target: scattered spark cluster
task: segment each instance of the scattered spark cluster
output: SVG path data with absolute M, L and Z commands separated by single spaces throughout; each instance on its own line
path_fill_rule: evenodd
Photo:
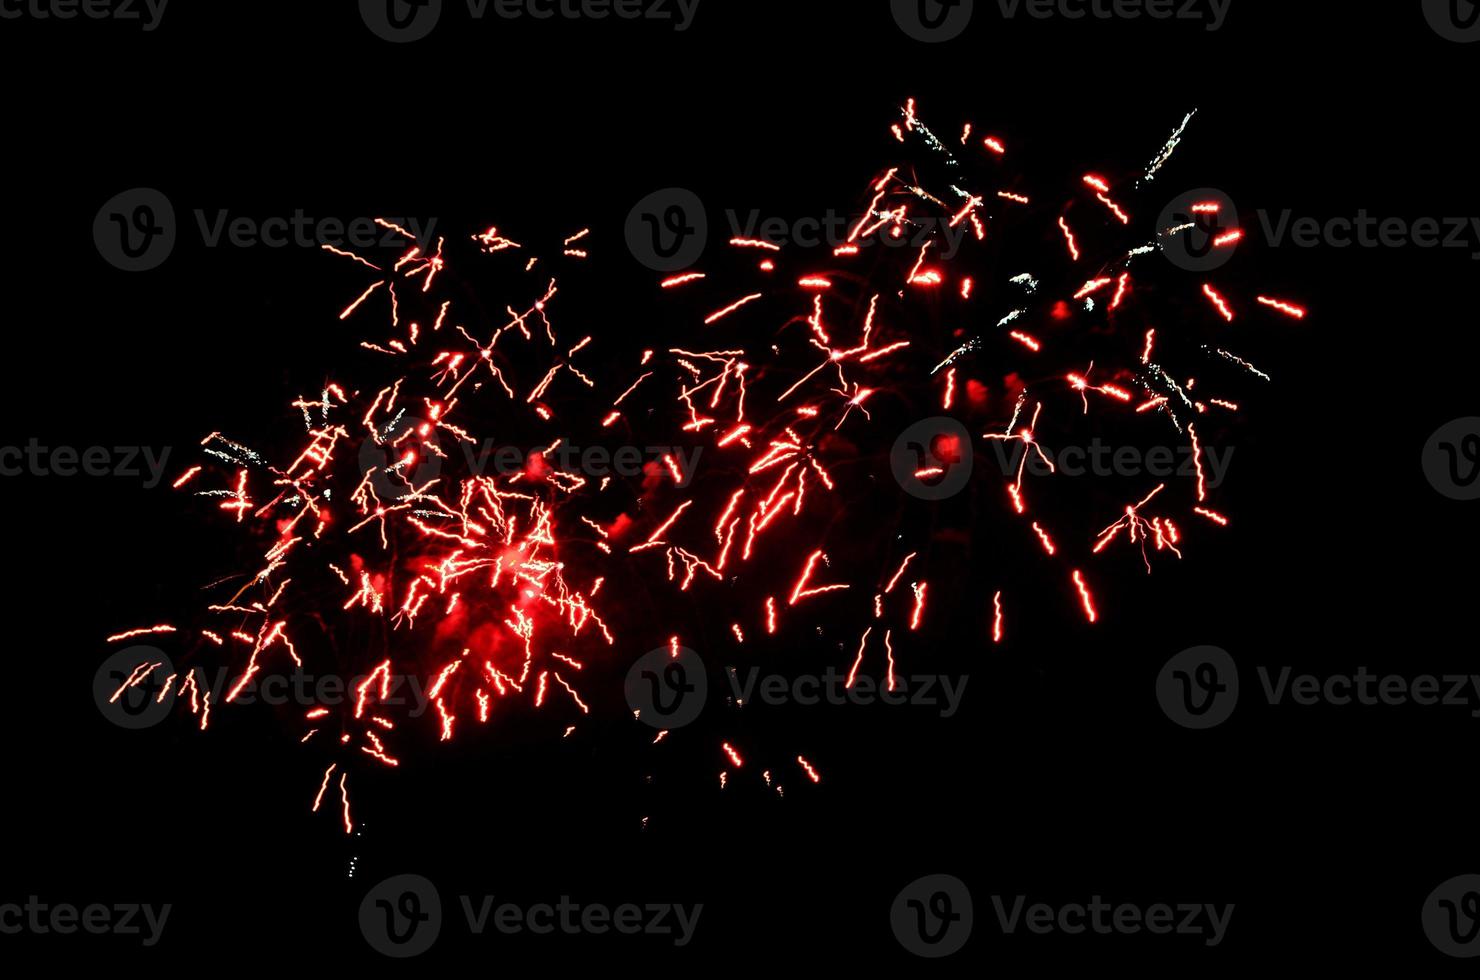
M 559 241 L 560 277 L 527 246 L 492 227 L 469 240 L 479 259 L 516 272 L 527 296 L 488 325 L 439 293 L 449 254 L 413 244 L 389 260 L 327 248 L 368 275 L 339 317 L 362 332 L 361 350 L 385 364 L 387 384 L 339 378 L 293 403 L 306 435 L 285 453 L 263 453 L 215 432 L 173 486 L 209 502 L 256 547 L 241 576 L 215 585 L 204 625 L 130 628 L 109 641 L 170 635 L 188 645 L 195 665 L 163 686 L 203 728 L 273 662 L 362 678 L 343 704 L 304 708 L 302 740 L 325 754 L 309 806 L 356 828 L 349 787 L 359 766 L 399 767 L 408 719 L 390 705 L 395 679 L 413 675 L 425 692 L 435 741 L 449 741 L 515 707 L 556 712 L 567 737 L 605 696 L 585 690 L 593 662 L 629 663 L 648 648 L 612 624 L 631 593 L 664 594 L 658 628 L 675 658 L 684 644 L 741 658 L 791 629 L 843 631 L 848 687 L 868 672 L 892 692 L 913 640 L 938 622 L 959 639 L 976 627 L 956 605 L 953 563 L 935 558 L 942 531 L 897 517 L 922 504 L 902 484 L 939 485 L 966 456 L 978 459 L 962 498 L 991 505 L 993 549 L 966 529 L 973 563 L 999 562 L 996 543 L 1011 538 L 1054 585 L 1048 604 L 1089 625 L 1114 614 L 1102 584 L 1183 553 L 1233 525 L 1203 461 L 1270 376 L 1232 348 L 1307 318 L 1299 303 L 1174 269 L 1156 243 L 1196 227 L 1156 228 L 1158 180 L 1195 118 L 1190 113 L 1143 170 L 1042 176 L 1013 169 L 1013 141 L 963 121 L 956 137 L 929 129 L 911 99 L 888 134 L 901 160 L 869 181 L 865 208 L 842 240 L 811 248 L 760 238 L 735 238 L 699 265 L 654 284 L 681 342 L 634 351 L 625 363 L 600 334 L 557 330 L 565 265 L 588 262 L 599 235 L 583 230 Z M 1185 478 L 1151 480 L 1100 511 L 1103 489 L 1066 510 L 1054 448 L 1093 432 L 1121 432 L 1127 445 L 1162 439 L 1184 448 L 1192 464 Z M 653 462 L 639 481 L 584 475 L 555 461 L 568 424 L 623 440 L 703 450 L 693 473 L 673 453 Z M 1011 564 L 981 573 L 997 583 L 973 599 L 981 648 L 1008 643 L 1024 623 L 1026 574 Z M 508 427 L 551 433 L 548 447 L 511 475 L 466 471 L 462 448 Z M 900 427 L 930 416 L 960 420 L 972 445 L 941 437 L 897 480 Z M 746 768 L 754 748 L 725 733 L 714 747 L 722 788 Z M 215 705 L 203 671 L 214 656 L 235 678 Z M 825 779 L 814 760 L 788 750 L 787 771 L 806 784 Z M 142 682 L 154 666 L 143 662 L 117 693 Z M 1237 229 L 1218 235 L 1211 248 L 1235 248 Z M 760 769 L 765 785 L 782 792 L 776 772 Z
M 674 491 L 671 515 L 638 551 L 657 549 L 679 591 L 750 577 L 770 591 L 732 627 L 736 642 L 848 590 L 869 600 L 852 670 L 874 657 L 894 685 L 894 642 L 928 617 L 931 569 L 918 560 L 930 544 L 871 537 L 876 564 L 839 573 L 827 559 L 835 548 L 858 549 L 831 530 L 837 511 L 870 494 L 901 495 L 877 464 L 899 429 L 875 421 L 871 409 L 885 402 L 966 420 L 980 462 L 994 441 L 1015 448 L 1016 467 L 1004 474 L 978 464 L 973 483 L 995 497 L 1043 558 L 1060 566 L 1065 603 L 1091 624 L 1100 619 L 1093 560 L 1116 547 L 1131 548 L 1149 571 L 1153 555 L 1175 556 L 1208 528 L 1226 528 L 1204 468 L 1203 419 L 1220 430 L 1239 415 L 1242 394 L 1269 381 L 1269 376 L 1225 347 L 1235 335 L 1227 326 L 1263 313 L 1300 321 L 1307 311 L 1286 299 L 1244 294 L 1174 269 L 1159 252 L 1161 236 L 1190 233 L 1197 225 L 1136 230 L 1136 217 L 1160 212 L 1164 201 L 1148 197 L 1149 186 L 1184 138 L 1190 113 L 1144 171 L 1121 180 L 1090 172 L 1043 187 L 1009 167 L 1011 144 L 965 123 L 953 145 L 924 124 L 912 99 L 890 132 L 911 159 L 884 171 L 872 184 L 867 208 L 842 241 L 817 250 L 739 237 L 727 243 L 756 285 L 714 286 L 730 280 L 699 269 L 662 281 L 666 293 L 708 289 L 694 316 L 694 342 L 665 354 L 684 430 L 707 438 L 711 453 L 734 464 L 706 468 L 696 486 L 725 481 L 698 507 L 696 491 Z M 1186 488 L 1159 481 L 1105 516 L 1101 531 L 1076 540 L 1058 526 L 1068 521 L 1035 504 L 1030 464 L 1055 472 L 1043 432 L 1050 416 L 1066 431 L 1078 419 L 1171 435 L 1193 461 Z M 1004 569 L 1002 590 L 991 593 L 990 642 L 1003 643 L 1009 631 L 1011 569 Z M 913 476 L 925 484 L 945 477 L 963 448 L 946 445 L 922 459 Z M 1243 237 L 1236 229 L 1213 238 L 1210 248 L 1231 248 Z M 762 561 L 754 560 L 767 535 L 783 542 Z M 1195 214 L 1221 207 L 1214 201 L 1194 204 Z
M 590 656 L 609 656 L 617 641 L 600 610 L 607 531 L 590 516 L 590 501 L 610 486 L 557 465 L 558 436 L 507 473 L 486 465 L 485 448 L 467 425 L 492 418 L 504 432 L 521 422 L 548 427 L 568 386 L 595 387 L 582 365 L 592 337 L 562 338 L 555 325 L 561 282 L 519 243 L 491 228 L 472 239 L 480 253 L 507 253 L 532 297 L 478 334 L 436 290 L 447 265 L 444 240 L 426 251 L 400 228 L 381 222 L 407 239 L 405 251 L 385 264 L 335 248 L 326 250 L 369 269 L 373 281 L 341 311 L 340 320 L 364 323 L 363 352 L 386 363 L 389 382 L 363 387 L 348 380 L 328 380 L 316 394 L 292 402 L 305 430 L 301 442 L 275 459 L 217 432 L 200 443 L 204 462 L 180 474 L 173 488 L 214 504 L 256 550 L 249 568 L 207 590 L 219 594 L 199 627 L 155 626 L 109 636 L 110 643 L 171 634 L 188 643 L 191 667 L 167 678 L 157 698 L 178 697 L 206 730 L 216 709 L 238 700 L 269 670 L 353 679 L 346 696 L 324 705 L 301 705 L 302 741 L 318 749 L 325 762 L 310 809 L 334 813 L 348 835 L 357 827 L 350 794 L 354 769 L 361 764 L 395 768 L 403 763 L 398 743 L 412 718 L 429 719 L 437 741 L 452 741 L 469 726 L 486 726 L 515 703 L 560 713 L 566 733 L 591 709 L 580 682 Z M 564 240 L 562 260 L 583 261 L 584 230 Z M 210 677 L 223 664 L 231 680 L 213 705 Z M 119 696 L 149 675 L 145 663 L 120 687 Z
M 1217 216 L 1219 201 L 1196 201 L 1186 225 L 1158 227 L 1167 192 L 1152 186 L 1171 161 L 1196 113 L 1188 113 L 1145 169 L 1123 173 L 1030 174 L 1014 168 L 1011 141 L 965 122 L 951 139 L 927 127 L 911 99 L 890 131 L 901 160 L 878 173 L 844 239 L 816 246 L 738 236 L 696 268 L 657 283 L 692 338 L 644 362 L 645 397 L 613 408 L 608 424 L 644 409 L 673 416 L 709 460 L 691 486 L 664 485 L 651 494 L 654 532 L 629 552 L 650 555 L 650 571 L 730 626 L 735 658 L 760 656 L 751 647 L 795 624 L 794 637 L 827 631 L 853 688 L 865 672 L 890 692 L 904 682 L 901 663 L 915 651 L 928 657 L 930 620 L 987 650 L 1033 628 L 1027 617 L 1050 607 L 1092 626 L 1113 614 L 1113 584 L 1159 559 L 1175 559 L 1231 525 L 1205 461 L 1213 440 L 1241 424 L 1242 405 L 1272 378 L 1231 348 L 1253 338 L 1276 338 L 1308 313 L 1294 302 L 1184 272 L 1162 254 L 1160 242 L 1199 231 L 1199 216 Z M 1085 443 L 1103 433 L 1116 445 L 1179 447 L 1188 463 L 1175 479 L 1095 481 L 1087 494 L 1069 505 L 1052 450 Z M 965 529 L 930 523 L 910 522 L 907 482 L 936 487 L 973 456 Z M 903 428 L 929 417 L 953 419 L 927 447 L 895 444 Z M 965 537 L 965 559 L 990 588 L 962 596 L 957 551 L 942 555 L 941 542 Z M 1236 228 L 1208 235 L 1208 249 L 1233 249 L 1244 237 Z M 890 474 L 902 448 L 914 472 Z M 1050 581 L 1049 598 L 1024 593 Z M 837 626 L 855 623 L 845 645 Z

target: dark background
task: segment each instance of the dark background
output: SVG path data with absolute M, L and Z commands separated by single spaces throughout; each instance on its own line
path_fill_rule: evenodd
M 1470 551 L 1477 511 L 1433 493 L 1418 464 L 1430 432 L 1474 407 L 1473 269 L 1468 250 L 1266 250 L 1254 245 L 1255 283 L 1306 300 L 1314 315 L 1288 329 L 1275 390 L 1235 463 L 1237 531 L 1117 593 L 1100 628 L 1050 620 L 1000 654 L 983 646 L 976 624 L 935 624 L 939 661 L 972 677 L 960 715 L 840 709 L 775 719 L 777 752 L 823 752 L 826 782 L 777 796 L 751 784 L 719 794 L 711 755 L 668 767 L 654 789 L 643 757 L 601 740 L 478 745 L 405 772 L 361 801 L 367 835 L 353 842 L 306 810 L 319 772 L 271 717 L 235 719 L 203 736 L 180 723 L 131 734 L 106 723 L 87 694 L 107 633 L 170 614 L 218 561 L 175 496 L 122 479 L 6 478 L 0 485 L 10 567 L 0 611 L 6 630 L 5 809 L 0 901 L 174 903 L 163 943 L 150 951 L 123 937 L 3 937 L 0 954 L 202 965 L 379 964 L 362 943 L 354 915 L 365 886 L 393 873 L 426 873 L 443 891 L 524 900 L 704 902 L 698 939 L 680 951 L 660 939 L 443 938 L 425 965 L 519 966 L 921 968 L 888 932 L 888 903 L 913 878 L 942 871 L 965 879 L 977 900 L 977 928 L 966 950 L 930 970 L 1064 963 L 1228 965 L 1394 961 L 1446 968 L 1419 928 L 1419 907 L 1439 882 L 1476 869 L 1466 708 L 1270 708 L 1247 697 L 1230 723 L 1204 734 L 1172 726 L 1151 697 L 1157 672 L 1172 653 L 1209 642 L 1255 663 L 1313 671 L 1469 672 L 1473 645 Z M 1222 32 L 1187 24 L 1011 22 L 984 9 L 963 39 L 933 48 L 905 38 L 882 3 L 704 2 L 690 32 L 619 22 L 463 23 L 457 4 L 430 40 L 392 47 L 366 32 L 352 4 L 174 3 L 156 33 L 113 23 L 0 21 L 10 185 L 4 241 L 4 444 L 177 446 L 177 460 L 209 430 L 248 431 L 316 379 L 352 340 L 331 316 L 356 280 L 311 249 L 205 249 L 190 228 L 164 268 L 131 276 L 104 264 L 91 242 L 92 216 L 112 194 L 139 185 L 161 188 L 182 212 L 437 215 L 449 234 L 487 226 L 599 229 L 616 312 L 632 282 L 651 280 L 621 249 L 620 225 L 636 199 L 662 186 L 690 186 L 712 206 L 791 216 L 847 207 L 886 153 L 879 137 L 910 95 L 948 130 L 964 114 L 1021 138 L 1043 159 L 1144 163 L 1188 108 L 1201 108 L 1168 189 L 1223 187 L 1242 207 L 1320 216 L 1476 214 L 1464 113 L 1476 55 L 1433 34 L 1417 5 L 1235 3 Z M 1034 900 L 1236 903 L 1230 935 L 1218 950 L 1187 937 L 1001 936 L 988 897 L 1022 893 Z M 613 329 L 646 330 L 644 316 L 615 313 Z

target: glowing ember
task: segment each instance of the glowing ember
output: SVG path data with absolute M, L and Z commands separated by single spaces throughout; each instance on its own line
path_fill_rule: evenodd
M 356 764 L 397 769 L 414 749 L 403 729 L 420 717 L 438 743 L 496 724 L 501 711 L 549 712 L 565 738 L 604 700 L 587 690 L 594 662 L 629 662 L 646 648 L 607 624 L 606 593 L 638 584 L 702 609 L 729 650 L 751 651 L 787 630 L 829 625 L 852 688 L 867 667 L 894 691 L 898 660 L 914 656 L 936 623 L 967 623 L 951 596 L 958 569 L 936 559 L 938 535 L 873 517 L 924 504 L 904 492 L 947 484 L 963 460 L 1014 457 L 996 473 L 979 464 L 962 491 L 1001 520 L 975 558 L 992 563 L 1001 539 L 1024 543 L 1029 560 L 1052 567 L 1053 601 L 1078 630 L 1101 620 L 1090 563 L 1174 556 L 1233 522 L 1218 509 L 1207 463 L 1222 425 L 1269 376 L 1225 347 L 1235 317 L 1276 316 L 1287 331 L 1309 311 L 1288 301 L 1184 278 L 1156 255 L 1157 229 L 1134 230 L 1162 202 L 1143 196 L 1185 135 L 1190 114 L 1146 171 L 1065 176 L 1012 174 L 1008 143 L 961 126 L 960 158 L 926 126 L 912 99 L 892 133 L 891 152 L 913 154 L 866 184 L 867 209 L 843 241 L 808 247 L 736 237 L 709 268 L 683 271 L 653 284 L 687 340 L 619 361 L 600 338 L 557 330 L 566 266 L 588 261 L 602 237 L 586 228 L 554 239 L 551 263 L 493 226 L 461 243 L 475 262 L 501 262 L 524 285 L 498 318 L 440 288 L 455 264 L 442 242 L 383 257 L 326 249 L 366 278 L 337 316 L 361 330 L 360 353 L 382 363 L 383 384 L 349 372 L 291 403 L 305 430 L 298 445 L 259 452 L 215 432 L 201 442 L 202 460 L 173 481 L 238 529 L 251 556 L 239 575 L 213 585 L 197 620 L 120 630 L 108 642 L 169 637 L 186 655 L 159 697 L 175 696 L 206 729 L 212 708 L 209 671 L 225 668 L 229 705 L 270 671 L 304 669 L 356 679 L 344 703 L 303 705 L 304 743 L 323 754 L 311 810 L 332 810 L 346 834 L 356 829 L 349 798 Z M 1164 436 L 1189 453 L 1193 473 L 1122 493 L 1096 489 L 1087 529 L 1045 485 L 1063 480 L 1054 453 L 1075 426 L 1126 433 L 1126 444 Z M 640 478 L 599 477 L 561 461 L 573 429 L 644 439 L 653 425 L 671 451 L 651 461 Z M 983 649 L 1025 628 L 1010 587 L 1028 576 L 988 569 L 998 583 L 976 598 Z M 720 781 L 793 761 L 810 784 L 820 772 L 795 746 L 776 756 L 726 734 L 719 739 Z M 477 464 L 489 426 L 539 434 L 542 448 L 505 473 Z M 895 446 L 903 422 L 950 412 L 966 427 L 927 446 Z M 677 614 L 654 625 L 677 661 L 688 629 Z M 409 678 L 426 699 L 424 714 L 393 694 Z M 157 664 L 141 662 L 114 697 L 145 681 Z M 912 453 L 903 475 L 889 464 L 899 452 Z M 1052 205 L 1052 187 L 1072 189 Z

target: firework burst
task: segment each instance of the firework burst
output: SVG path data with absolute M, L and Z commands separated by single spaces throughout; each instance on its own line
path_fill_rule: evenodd
M 865 206 L 839 239 L 810 249 L 761 237 L 737 237 L 703 264 L 654 284 L 682 343 L 619 355 L 599 338 L 557 327 L 567 270 L 587 262 L 594 234 L 578 230 L 542 254 L 493 226 L 459 243 L 472 261 L 496 263 L 515 299 L 493 318 L 477 303 L 446 298 L 447 245 L 409 244 L 388 257 L 325 249 L 367 277 L 338 314 L 361 335 L 360 365 L 292 403 L 304 436 L 286 452 L 269 452 L 214 432 L 173 485 L 239 528 L 252 558 L 240 574 L 212 585 L 198 623 L 125 629 L 109 642 L 169 638 L 183 653 L 158 697 L 174 697 L 202 728 L 270 671 L 306 671 L 354 679 L 343 700 L 301 706 L 302 741 L 322 756 L 310 804 L 355 829 L 350 783 L 359 766 L 400 767 L 418 702 L 440 743 L 515 709 L 549 712 L 566 737 L 592 712 L 592 662 L 627 663 L 648 647 L 613 628 L 604 603 L 666 593 L 637 637 L 659 632 L 676 660 L 683 644 L 736 658 L 826 624 L 850 688 L 868 673 L 887 691 L 933 621 L 994 647 L 1023 629 L 1026 582 L 1046 583 L 1054 604 L 1087 628 L 1114 614 L 1100 584 L 1183 556 L 1236 521 L 1221 508 L 1209 455 L 1271 378 L 1229 340 L 1235 332 L 1259 340 L 1308 316 L 1297 302 L 1175 270 L 1157 246 L 1194 233 L 1219 201 L 1194 201 L 1185 222 L 1160 227 L 1153 189 L 1194 119 L 1189 113 L 1146 167 L 1121 173 L 1026 174 L 1013 169 L 1012 140 L 965 123 L 949 137 L 930 129 L 911 100 L 887 134 L 898 160 L 868 182 Z M 1169 479 L 1107 479 L 1076 499 L 1059 467 L 1063 448 L 1103 437 L 1119 447 L 1170 442 L 1190 465 Z M 713 733 L 720 785 L 751 771 L 779 794 L 783 784 L 766 759 L 808 786 L 825 778 L 806 746 L 757 748 L 722 730 Z M 594 476 L 560 459 L 574 433 L 672 447 L 634 480 Z M 539 442 L 512 470 L 490 473 L 483 449 L 489 428 Z M 988 588 L 968 595 L 958 565 L 963 555 Z M 1242 234 L 1234 227 L 1211 238 L 1210 249 L 1234 249 Z M 155 669 L 145 660 L 120 686 L 117 698 Z

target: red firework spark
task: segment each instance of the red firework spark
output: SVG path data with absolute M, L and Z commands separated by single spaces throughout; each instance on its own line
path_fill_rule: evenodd
M 1088 174 L 1051 208 L 1054 194 L 1009 169 L 1012 153 L 997 136 L 973 141 L 964 123 L 960 155 L 922 123 L 912 99 L 890 132 L 924 162 L 891 166 L 869 184 L 867 208 L 842 241 L 816 249 L 741 237 L 727 243 L 758 284 L 730 285 L 733 278 L 704 268 L 656 283 L 663 297 L 698 296 L 685 344 L 645 351 L 629 373 L 602 364 L 593 336 L 565 337 L 556 326 L 562 280 L 528 246 L 491 227 L 470 238 L 489 261 L 510 262 L 534 284 L 504 318 L 480 333 L 437 287 L 449 268 L 443 242 L 427 250 L 400 228 L 409 245 L 392 263 L 326 247 L 373 275 L 338 315 L 368 326 L 359 347 L 392 366 L 389 384 L 334 380 L 292 403 L 306 429 L 302 443 L 271 458 L 216 432 L 202 441 L 203 462 L 181 472 L 173 488 L 213 501 L 256 549 L 254 562 L 230 583 L 219 583 L 201 624 L 128 628 L 107 641 L 173 635 L 198 659 L 183 675 L 171 675 L 159 697 L 177 696 L 205 730 L 213 707 L 206 666 L 214 659 L 232 676 L 223 700 L 231 704 L 271 664 L 306 663 L 360 679 L 345 704 L 308 706 L 303 743 L 335 743 L 310 808 L 317 813 L 334 798 L 348 834 L 351 763 L 397 768 L 399 736 L 410 720 L 391 692 L 397 678 L 414 677 L 434 710 L 428 714 L 440 742 L 519 704 L 576 722 L 592 710 L 579 682 L 592 657 L 627 658 L 601 609 L 603 583 L 636 575 L 718 610 L 727 635 L 773 637 L 786 621 L 847 621 L 858 610 L 847 687 L 871 664 L 895 690 L 897 643 L 939 614 L 931 609 L 929 542 L 881 530 L 872 566 L 845 540 L 828 540 L 840 510 L 878 496 L 902 497 L 882 461 L 896 432 L 874 423 L 879 404 L 938 405 L 970 420 L 974 445 L 1017 445 L 1019 464 L 1000 484 L 975 478 L 1041 560 L 1055 564 L 1061 603 L 1089 625 L 1104 615 L 1096 597 L 1092 564 L 1118 544 L 1133 546 L 1149 572 L 1153 554 L 1181 558 L 1191 536 L 1180 515 L 1196 515 L 1212 530 L 1232 522 L 1208 506 L 1211 495 L 1196 420 L 1241 403 L 1222 388 L 1256 386 L 1268 377 L 1211 339 L 1227 332 L 1241 310 L 1303 320 L 1308 310 L 1285 299 L 1254 293 L 1252 304 L 1208 282 L 1165 284 L 1152 266 L 1158 227 L 1134 235 L 1145 192 L 1180 142 L 1190 115 L 1151 164 L 1134 179 Z M 1129 427 L 1158 425 L 1185 443 L 1196 467 L 1185 487 L 1159 481 L 1084 538 L 1034 503 L 1044 420 L 1093 417 Z M 615 516 L 600 503 L 615 487 L 558 465 L 559 435 L 515 473 L 450 472 L 483 420 L 518 416 L 532 426 L 561 426 L 570 390 L 601 398 L 604 408 L 586 424 L 628 431 L 655 408 L 675 439 L 703 448 L 712 462 L 686 474 L 671 454 L 652 467 L 635 496 L 641 506 Z M 983 642 L 1005 643 L 1014 619 L 1011 569 L 1001 570 Z M 560 240 L 560 262 L 582 263 L 600 236 L 581 230 Z M 733 737 L 720 740 L 721 786 L 745 764 Z M 819 783 L 813 762 L 790 753 L 803 778 Z M 143 682 L 153 666 L 143 662 L 115 693 Z M 948 466 L 919 466 L 917 480 L 946 477 Z

